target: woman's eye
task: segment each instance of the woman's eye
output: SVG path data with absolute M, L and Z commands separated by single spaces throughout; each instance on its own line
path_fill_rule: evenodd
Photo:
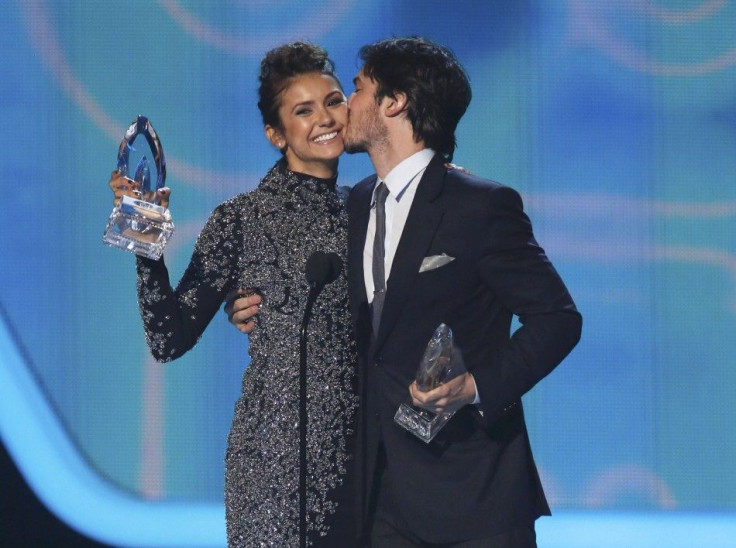
M 296 115 L 299 116 L 301 116 L 309 114 L 311 112 L 310 109 L 309 109 L 303 108 L 305 109 L 299 109 L 296 111 Z

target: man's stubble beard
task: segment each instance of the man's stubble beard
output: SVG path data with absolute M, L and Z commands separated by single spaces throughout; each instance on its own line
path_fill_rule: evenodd
M 349 117 L 348 124 L 348 130 L 344 141 L 345 151 L 350 154 L 362 152 L 368 152 L 388 143 L 388 131 L 384 122 L 380 119 L 378 105 L 373 104 L 366 114 L 362 121 L 356 121 L 360 136 L 356 137 L 352 136 L 350 128 L 353 123 Z

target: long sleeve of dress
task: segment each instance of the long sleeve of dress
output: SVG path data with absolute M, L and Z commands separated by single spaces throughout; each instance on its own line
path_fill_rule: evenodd
M 233 203 L 225 202 L 216 209 L 208 220 L 197 241 L 189 264 L 175 291 L 171 287 L 168 270 L 163 260 L 156 261 L 138 257 L 137 262 L 139 307 L 143 321 L 146 340 L 155 359 L 161 362 L 171 361 L 181 356 L 194 346 L 222 303 L 226 294 L 234 285 L 237 274 L 237 260 L 242 254 L 242 224 L 234 221 Z

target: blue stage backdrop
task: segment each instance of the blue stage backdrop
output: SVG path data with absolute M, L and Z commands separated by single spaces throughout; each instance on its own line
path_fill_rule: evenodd
M 148 115 L 160 135 L 167 157 L 176 232 L 165 254 L 174 280 L 179 280 L 204 221 L 218 202 L 253 187 L 279 155 L 266 141 L 256 104 L 258 63 L 265 50 L 301 37 L 325 45 L 335 60 L 347 94 L 359 65 L 357 50 L 362 44 L 393 35 L 422 34 L 453 48 L 472 79 L 474 99 L 459 128 L 456 164 L 520 190 L 540 241 L 560 271 L 585 318 L 583 340 L 561 366 L 524 398 L 533 448 L 554 511 L 628 511 L 632 519 L 655 512 L 697 512 L 736 516 L 736 321 L 736 1 L 635 0 L 361 1 L 79 1 L 7 0 L 0 4 L 0 110 L 6 137 L 0 151 L 2 210 L 0 223 L 0 299 L 5 335 L 22 359 L 4 368 L 25 367 L 82 459 L 107 485 L 138 500 L 221 505 L 224 449 L 233 408 L 248 361 L 247 340 L 219 314 L 193 351 L 176 362 L 155 364 L 146 348 L 137 306 L 134 256 L 102 245 L 101 236 L 113 203 L 107 182 L 124 129 L 137 114 Z M 366 156 L 345 156 L 340 163 L 340 182 L 350 186 L 372 171 Z M 17 452 L 28 470 L 45 465 L 42 456 Z M 7 398 L 11 387 L 0 385 L 0 399 Z M 12 448 L 12 432 L 0 432 Z M 30 417 L 23 428 L 37 429 Z

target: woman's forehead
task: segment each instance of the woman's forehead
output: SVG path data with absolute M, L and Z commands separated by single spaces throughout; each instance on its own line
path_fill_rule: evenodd
M 338 81 L 332 75 L 314 72 L 299 75 L 291 78 L 285 87 L 282 93 L 283 100 L 294 100 L 301 101 L 305 97 L 317 97 L 326 95 L 336 91 L 343 91 Z

